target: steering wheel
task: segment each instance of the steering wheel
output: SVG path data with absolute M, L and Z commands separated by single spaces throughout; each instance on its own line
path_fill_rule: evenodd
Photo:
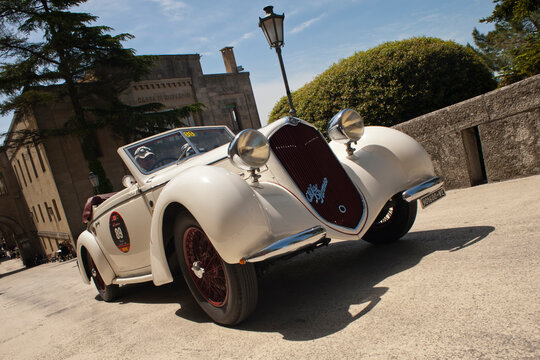
M 177 161 L 179 161 L 193 154 L 195 154 L 195 152 L 191 146 L 192 145 L 186 144 L 183 145 L 180 151 L 180 154 Z

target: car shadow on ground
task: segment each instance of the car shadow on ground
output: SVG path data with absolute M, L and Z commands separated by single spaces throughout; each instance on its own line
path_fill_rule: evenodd
M 389 288 L 377 286 L 383 280 L 415 266 L 426 256 L 437 251 L 458 251 L 474 244 L 488 236 L 496 228 L 489 226 L 478 226 L 416 232 L 412 232 L 396 243 L 379 246 L 375 246 L 365 243 L 347 242 L 335 244 L 327 249 L 322 249 L 310 255 L 301 255 L 287 263 L 277 264 L 268 275 L 260 280 L 259 299 L 256 312 L 237 328 L 249 331 L 272 332 L 282 333 L 284 339 L 295 341 L 303 341 L 316 339 L 338 332 L 366 314 L 381 302 Z
M 277 332 L 282 334 L 284 339 L 295 341 L 303 341 L 316 339 L 338 332 L 371 311 L 383 298 L 389 288 L 376 285 L 385 279 L 415 266 L 426 256 L 437 251 L 456 252 L 483 240 L 496 229 L 491 226 L 476 226 L 416 232 L 412 232 L 396 243 L 376 246 L 363 242 L 343 242 L 318 250 L 311 254 L 303 254 L 287 261 L 279 262 L 272 266 L 266 274 L 259 279 L 259 299 L 256 311 L 243 323 L 234 327 L 240 330 L 263 332 Z M 149 283 L 126 286 L 121 289 L 119 303 L 179 303 L 181 307 L 175 314 L 179 317 L 199 323 L 211 322 L 193 299 L 187 286 L 181 278 L 174 283 L 156 287 Z
M 181 307 L 175 314 L 188 320 L 200 323 L 211 322 L 207 315 L 203 312 L 193 298 L 183 278 L 180 275 L 174 282 L 160 286 L 155 286 L 150 282 L 122 286 L 119 290 L 118 298 L 114 302 L 121 304 L 135 303 L 152 304 L 165 304 L 178 303 Z M 103 301 L 99 295 L 94 298 L 98 301 Z

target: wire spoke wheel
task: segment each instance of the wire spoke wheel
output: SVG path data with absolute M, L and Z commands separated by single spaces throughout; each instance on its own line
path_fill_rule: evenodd
M 395 210 L 396 204 L 395 200 L 392 197 L 385 205 L 377 217 L 374 223 L 373 227 L 384 224 L 390 220 Z
M 118 295 L 118 285 L 113 284 L 107 285 L 105 283 L 90 253 L 86 252 L 86 265 L 89 270 L 89 274 L 92 279 L 97 290 L 100 296 L 104 301 L 109 302 L 115 300 Z
M 374 244 L 382 244 L 396 241 L 406 234 L 410 229 L 415 221 L 417 210 L 417 205 L 416 201 L 409 203 L 403 199 L 400 193 L 399 193 L 390 198 L 381 210 L 377 217 L 368 231 L 364 234 L 363 239 Z
M 192 266 L 190 273 L 191 278 L 202 296 L 211 304 L 217 307 L 222 307 L 226 302 L 228 295 L 228 286 L 223 262 L 206 235 L 202 230 L 196 227 L 190 227 L 184 232 L 183 245 L 184 255 L 186 264 Z
M 90 266 L 90 273 L 96 287 L 98 291 L 102 292 L 105 291 L 105 284 L 90 254 L 87 254 L 87 259 Z
M 204 312 L 215 322 L 224 325 L 235 325 L 247 318 L 255 308 L 258 296 L 258 284 L 253 264 L 231 264 L 224 261 L 199 223 L 188 212 L 181 212 L 176 216 L 174 234 L 175 247 L 178 263 L 183 276 L 195 300 Z

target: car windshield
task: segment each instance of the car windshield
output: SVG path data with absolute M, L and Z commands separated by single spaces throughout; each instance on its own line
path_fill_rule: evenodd
M 132 145 L 125 149 L 140 171 L 145 174 L 149 174 L 157 170 L 172 164 L 180 160 L 209 151 L 230 142 L 233 138 L 232 134 L 225 128 L 192 129 L 179 129 L 176 131 L 142 140 Z

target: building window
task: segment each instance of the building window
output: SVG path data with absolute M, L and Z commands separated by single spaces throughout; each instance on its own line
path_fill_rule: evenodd
M 47 246 L 45 240 L 46 239 L 40 238 L 41 241 L 45 250 L 47 250 Z
M 235 104 L 227 104 L 226 107 L 227 108 L 229 112 L 229 116 L 232 124 L 233 130 L 234 132 L 238 132 L 242 130 L 240 125 L 239 122 L 238 116 Z
M 56 201 L 53 198 L 52 203 L 53 201 L 53 205 L 56 215 L 58 221 L 61 221 L 61 219 L 57 205 Z
M 37 223 L 37 219 L 33 211 L 31 209 L 29 212 L 31 216 L 33 222 L 36 223 Z
M 28 186 L 22 169 L 21 165 L 19 160 L 17 158 L 18 167 L 19 165 L 20 174 L 24 182 L 25 187 Z
M 44 202 L 45 210 L 48 216 L 50 222 L 52 222 L 52 216 L 50 215 L 55 215 L 52 212 L 52 208 L 49 207 L 47 203 L 48 202 Z
M 29 147 L 27 147 L 27 151 L 30 161 L 31 164 L 36 178 L 38 177 L 38 175 L 33 158 Z
M 19 185 L 22 189 L 22 181 L 21 183 L 20 178 L 19 176 L 16 168 L 14 164 L 13 167 L 13 169 L 17 179 Z
M 34 206 L 32 206 L 32 213 L 35 219 L 35 222 L 38 223 L 39 223 L 36 211 Z
M 28 176 L 29 178 L 29 179 L 30 184 L 32 181 L 29 170 L 27 163 L 26 158 L 24 153 L 20 154 L 22 155 L 23 162 Z
M 41 167 L 43 172 L 47 171 L 46 170 L 42 156 L 40 150 L 39 145 L 35 145 L 37 146 L 35 147 Z
M 102 157 L 103 155 L 102 151 L 100 146 L 96 135 L 94 134 L 90 134 L 92 135 L 87 135 L 82 141 L 82 142 L 86 142 L 86 145 L 93 153 L 94 155 L 98 157 Z M 88 161 L 88 159 L 86 153 L 84 150 L 85 146 L 85 144 L 82 144 L 83 154 Z
M 0 172 L 0 196 L 2 195 L 6 195 L 7 193 L 7 186 L 5 184 L 2 172 Z
M 40 214 L 41 217 L 43 222 L 45 222 L 45 221 L 42 210 L 40 204 L 37 205 L 39 210 Z

